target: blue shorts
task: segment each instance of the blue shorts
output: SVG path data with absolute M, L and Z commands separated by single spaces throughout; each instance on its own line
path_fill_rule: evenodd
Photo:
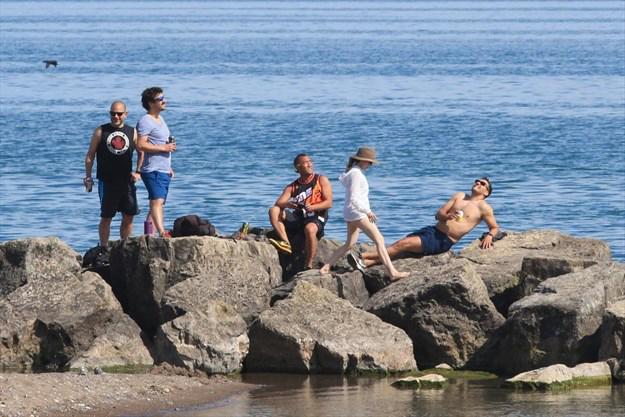
M 148 199 L 151 200 L 161 199 L 166 200 L 167 198 L 169 185 L 171 180 L 171 178 L 169 174 L 158 171 L 151 171 L 153 172 L 141 173 L 141 177 L 144 184 L 148 192 Z
M 454 243 L 449 237 L 440 231 L 434 226 L 428 226 L 409 234 L 408 237 L 419 236 L 421 240 L 422 254 L 425 255 L 432 255 L 442 253 L 450 250 Z

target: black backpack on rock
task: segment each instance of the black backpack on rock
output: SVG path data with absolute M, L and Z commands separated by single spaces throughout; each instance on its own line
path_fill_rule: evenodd
M 195 215 L 186 215 L 181 217 L 180 217 L 175 220 L 172 232 L 172 237 L 195 236 L 215 236 L 217 235 L 215 227 L 207 220 Z
M 109 260 L 110 254 L 109 249 L 101 246 L 97 246 L 87 250 L 82 259 L 82 267 L 87 268 L 100 268 L 109 266 Z

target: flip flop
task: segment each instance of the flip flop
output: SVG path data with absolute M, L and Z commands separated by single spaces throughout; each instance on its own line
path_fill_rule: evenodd
M 354 254 L 353 252 L 349 252 L 347 256 L 347 258 L 349 265 L 353 268 L 359 270 L 362 274 L 363 272 L 364 275 L 366 266 L 360 257 Z
M 280 251 L 288 254 L 292 254 L 292 250 L 290 244 L 284 241 L 270 238 L 269 241 L 274 247 Z

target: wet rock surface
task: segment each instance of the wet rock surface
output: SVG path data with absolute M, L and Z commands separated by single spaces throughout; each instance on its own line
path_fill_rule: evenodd
M 449 384 L 448 379 L 441 375 L 437 374 L 428 374 L 420 377 L 408 377 L 397 380 L 392 383 L 392 385 L 398 388 L 425 389 L 441 389 L 445 388 Z
M 506 380 L 504 384 L 505 387 L 527 390 L 550 390 L 568 388 L 572 388 L 578 386 L 610 385 L 612 380 L 611 372 L 610 368 L 606 362 L 599 362 L 595 363 L 583 363 L 571 368 L 562 364 L 557 364 L 525 372 L 524 372 Z

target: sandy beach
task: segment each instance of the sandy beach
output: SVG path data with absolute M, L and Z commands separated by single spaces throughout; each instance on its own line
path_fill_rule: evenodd
M 235 382 L 223 376 L 197 376 L 142 374 L 100 374 L 56 373 L 34 374 L 5 373 L 0 375 L 0 417 L 50 417 L 55 416 L 78 417 L 111 417 L 121 415 L 144 415 L 155 411 L 211 402 L 228 397 L 236 393 L 251 389 L 253 385 Z

